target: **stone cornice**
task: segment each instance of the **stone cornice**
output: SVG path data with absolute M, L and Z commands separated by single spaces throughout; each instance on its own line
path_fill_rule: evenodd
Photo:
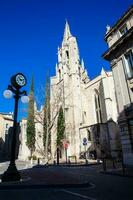
M 109 60 L 111 55 L 115 52 L 114 51 L 121 47 L 127 40 L 128 39 L 131 37 L 133 37 L 133 27 L 129 29 L 125 35 L 124 35 L 111 46 L 102 56 L 104 59 Z
M 113 26 L 105 36 L 105 41 L 107 41 L 107 37 L 108 38 L 111 33 L 112 35 L 112 31 L 113 33 L 116 29 L 120 28 L 118 27 L 122 25 L 121 24 L 133 13 L 133 4 L 126 12 L 125 14 L 124 12 L 124 14 Z

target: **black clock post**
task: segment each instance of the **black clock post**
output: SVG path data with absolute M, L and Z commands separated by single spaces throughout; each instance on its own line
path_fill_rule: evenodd
M 2 182 L 15 181 L 20 181 L 21 177 L 21 176 L 18 170 L 17 169 L 15 162 L 16 156 L 16 146 L 17 140 L 16 142 L 17 128 L 17 120 L 18 108 L 18 104 L 20 97 L 25 96 L 26 96 L 26 91 L 20 91 L 20 88 L 26 85 L 26 79 L 24 75 L 20 73 L 17 74 L 11 77 L 11 83 L 8 87 L 8 90 L 6 91 L 9 91 L 14 94 L 15 103 L 14 110 L 13 128 L 12 136 L 11 147 L 10 163 L 8 168 L 4 173 L 1 178 Z

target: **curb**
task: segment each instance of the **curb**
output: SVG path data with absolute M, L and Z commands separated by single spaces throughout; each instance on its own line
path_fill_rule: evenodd
M 101 165 L 101 163 L 91 163 L 89 164 L 69 164 L 71 165 L 67 164 L 63 164 L 55 165 L 51 164 L 45 165 L 41 165 L 37 166 L 37 165 L 32 168 L 37 168 L 41 167 L 39 168 L 48 167 L 87 167 L 95 165 Z
M 111 172 L 100 171 L 101 174 L 113 175 L 116 176 L 129 178 L 133 178 L 133 176 L 131 175 L 126 175 L 125 173 L 125 175 L 117 173 Z

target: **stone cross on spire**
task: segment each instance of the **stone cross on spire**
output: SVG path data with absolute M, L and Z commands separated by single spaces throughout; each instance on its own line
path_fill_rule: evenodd
M 73 36 L 71 34 L 69 25 L 67 19 L 66 21 L 64 33 L 63 42 L 66 42 L 70 36 Z

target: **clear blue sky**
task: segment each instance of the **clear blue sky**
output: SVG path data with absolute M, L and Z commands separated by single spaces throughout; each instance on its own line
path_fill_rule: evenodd
M 55 64 L 57 60 L 57 47 L 60 46 L 62 40 L 64 29 L 65 19 L 68 19 L 72 34 L 77 37 L 77 39 L 81 57 L 84 59 L 85 65 L 88 71 L 88 75 L 92 78 L 99 74 L 103 65 L 108 70 L 110 65 L 100 57 L 107 48 L 104 39 L 105 32 L 107 24 L 112 25 L 114 24 L 132 4 L 132 0 L 92 0 L 94 1 L 88 0 L 0 0 L 0 76 L 0 112 L 6 112 L 13 111 L 13 100 L 4 100 L 2 93 L 7 87 L 11 75 L 20 72 L 24 73 L 27 77 L 28 83 L 26 88 L 29 92 L 29 85 L 32 74 L 34 74 L 35 80 L 35 90 L 37 96 L 40 88 L 45 82 L 45 78 L 47 71 L 51 75 L 55 75 Z M 19 116 L 24 116 L 23 110 L 24 106 L 20 105 L 20 112 Z

